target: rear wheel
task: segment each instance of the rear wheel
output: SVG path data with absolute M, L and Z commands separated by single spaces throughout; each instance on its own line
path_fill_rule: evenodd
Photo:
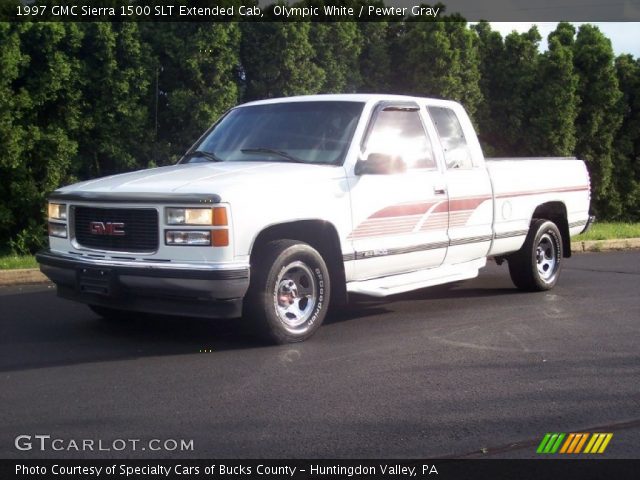
M 529 233 L 521 250 L 509 256 L 508 261 L 509 270 L 512 281 L 519 289 L 529 291 L 544 291 L 553 288 L 557 282 L 561 269 L 561 261 L 563 256 L 562 239 L 559 229 L 552 221 L 541 219 L 534 219 L 530 227 Z
M 327 267 L 321 255 L 308 244 L 291 240 L 280 240 L 267 243 L 256 256 L 252 271 L 250 287 L 244 302 L 244 315 L 254 323 L 256 329 L 269 341 L 281 344 L 299 342 L 309 338 L 323 322 L 329 305 L 330 293 L 330 281 Z

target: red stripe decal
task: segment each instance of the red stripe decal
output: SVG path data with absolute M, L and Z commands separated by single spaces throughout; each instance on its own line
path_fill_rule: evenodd
M 474 210 L 480 205 L 484 202 L 491 199 L 491 196 L 481 196 L 477 197 L 474 197 L 455 199 L 449 201 L 449 208 L 451 212 L 463 210 Z
M 435 202 L 430 202 L 398 205 L 390 206 L 376 212 L 368 218 L 396 217 L 402 216 L 422 214 L 426 213 L 429 209 L 438 202 L 434 201 Z
M 374 213 L 360 224 L 347 238 L 355 238 L 406 233 L 412 231 L 422 215 L 430 212 L 427 218 L 420 227 L 422 231 L 430 229 L 441 229 L 449 226 L 454 227 L 463 226 L 477 208 L 484 202 L 492 199 L 492 195 L 482 195 L 450 199 L 449 201 L 443 200 L 395 205 L 386 207 Z M 496 194 L 495 199 L 552 193 L 590 191 L 589 185 L 555 188 L 532 191 L 524 191 Z M 434 206 L 433 210 L 428 212 Z

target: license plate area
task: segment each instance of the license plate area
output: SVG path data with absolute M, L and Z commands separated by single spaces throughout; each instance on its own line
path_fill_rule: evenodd
M 115 288 L 115 274 L 111 269 L 103 268 L 96 268 L 82 267 L 77 269 L 78 289 L 83 293 L 88 293 L 107 296 L 113 295 Z

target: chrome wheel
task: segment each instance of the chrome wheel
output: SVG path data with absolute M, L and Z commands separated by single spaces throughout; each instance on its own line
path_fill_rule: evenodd
M 316 294 L 317 290 L 315 276 L 309 267 L 304 262 L 296 261 L 285 266 L 281 271 L 276 281 L 276 288 L 274 298 L 275 309 L 278 317 L 286 327 L 295 328 L 302 326 L 307 322 L 313 313 L 317 302 Z
M 545 291 L 553 288 L 558 280 L 562 268 L 563 246 L 563 240 L 560 231 L 554 222 L 544 219 L 534 219 L 531 223 L 527 237 L 520 250 L 509 255 L 508 259 L 509 273 L 514 283 L 520 290 L 529 291 Z
M 558 270 L 558 266 L 557 249 L 555 240 L 549 233 L 545 233 L 540 238 L 535 252 L 536 257 L 537 269 L 540 277 L 543 281 L 548 282 L 552 281 Z

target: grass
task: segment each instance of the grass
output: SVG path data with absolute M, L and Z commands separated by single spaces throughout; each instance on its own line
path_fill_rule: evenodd
M 615 239 L 636 238 L 640 238 L 640 223 L 623 223 L 595 222 L 587 233 L 576 236 L 573 240 L 602 240 Z
M 28 255 L 19 255 L 12 254 L 8 255 L 4 255 L 0 256 L 0 270 L 11 269 L 37 268 L 37 263 L 34 256 Z

